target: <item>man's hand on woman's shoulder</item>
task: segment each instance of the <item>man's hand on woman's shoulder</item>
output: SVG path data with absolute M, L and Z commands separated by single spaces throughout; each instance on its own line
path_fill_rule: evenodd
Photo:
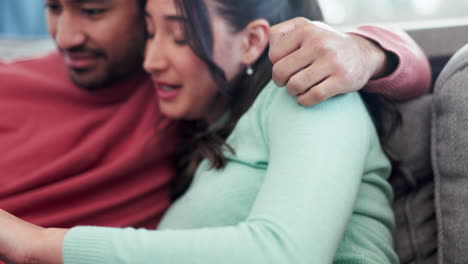
M 273 64 L 273 81 L 279 86 L 285 86 L 289 94 L 296 97 L 297 102 L 305 106 L 316 104 L 338 94 L 356 91 L 364 87 L 370 79 L 382 77 L 389 73 L 389 68 L 386 54 L 384 50 L 372 41 L 358 35 L 341 33 L 321 22 L 311 21 L 304 18 L 296 18 L 271 27 L 270 34 L 270 46 L 269 57 Z

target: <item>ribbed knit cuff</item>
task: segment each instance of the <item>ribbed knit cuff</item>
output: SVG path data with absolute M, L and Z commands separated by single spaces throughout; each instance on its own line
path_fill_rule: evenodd
M 62 249 L 63 255 L 63 260 L 64 264 L 85 264 L 108 263 L 110 262 L 106 259 L 109 245 L 108 240 L 110 240 L 112 236 L 112 229 L 103 227 L 77 227 L 71 229 L 67 234 L 64 240 Z
M 347 254 L 345 255 L 341 255 L 336 257 L 333 263 L 334 264 L 385 264 L 379 261 L 370 259 L 369 256 L 364 256 L 366 257 L 356 254 Z M 395 262 L 391 264 L 399 264 L 399 262 Z M 389 262 L 384 262 L 387 263 L 391 263 Z M 397 261 L 399 260 L 394 260 Z
M 393 99 L 400 100 L 409 99 L 424 94 L 430 90 L 431 82 L 431 73 L 429 61 L 421 49 L 411 37 L 402 30 L 392 26 L 384 26 L 368 25 L 359 27 L 349 33 L 361 36 L 375 42 L 387 52 L 395 55 L 398 60 L 398 65 L 392 73 L 382 78 L 369 81 L 363 89 L 369 92 L 383 94 Z
M 348 33 L 361 36 L 376 43 L 387 52 L 394 54 L 398 60 L 398 64 L 394 71 L 388 75 L 378 79 L 370 80 L 364 89 L 369 92 L 375 92 L 393 97 L 399 97 L 394 94 L 395 88 L 399 87 L 406 76 L 404 76 L 403 65 L 404 60 L 399 52 L 398 48 L 395 47 L 399 41 L 400 36 L 395 35 L 393 32 L 382 27 L 376 26 L 362 26 Z
M 354 259 L 350 259 L 348 260 L 334 261 L 333 264 L 382 264 L 377 262 L 365 260 Z

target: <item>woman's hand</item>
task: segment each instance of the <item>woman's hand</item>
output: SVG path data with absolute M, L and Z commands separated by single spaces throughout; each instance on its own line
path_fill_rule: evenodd
M 0 209 L 0 261 L 13 264 L 46 263 L 62 263 L 62 257 L 61 248 L 67 229 L 47 229 L 31 224 L 16 217 Z
M 5 260 L 8 263 L 26 263 L 31 262 L 26 252 L 31 248 L 34 241 L 37 241 L 43 229 L 28 223 L 0 209 L 0 253 L 1 259 Z

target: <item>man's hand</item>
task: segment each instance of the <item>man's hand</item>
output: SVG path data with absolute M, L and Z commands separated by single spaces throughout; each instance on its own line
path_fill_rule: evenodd
M 389 73 L 389 68 L 386 53 L 376 44 L 362 37 L 351 34 L 343 34 L 320 22 L 313 22 L 303 18 L 296 18 L 273 26 L 270 30 L 270 46 L 269 57 L 273 64 L 273 81 L 279 86 L 285 86 L 289 94 L 296 97 L 298 103 L 307 106 L 321 102 L 335 95 L 360 90 L 372 78 L 377 78 Z

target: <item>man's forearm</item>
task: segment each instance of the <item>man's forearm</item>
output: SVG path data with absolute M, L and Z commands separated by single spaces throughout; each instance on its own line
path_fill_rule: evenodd
M 381 73 L 374 76 L 364 88 L 367 92 L 379 93 L 394 99 L 407 99 L 418 96 L 430 90 L 431 82 L 431 74 L 429 62 L 425 54 L 417 44 L 410 36 L 400 29 L 380 26 L 369 26 L 360 26 L 350 33 L 355 34 L 374 42 L 376 47 L 379 47 L 386 55 L 386 61 L 381 65 L 384 69 Z

